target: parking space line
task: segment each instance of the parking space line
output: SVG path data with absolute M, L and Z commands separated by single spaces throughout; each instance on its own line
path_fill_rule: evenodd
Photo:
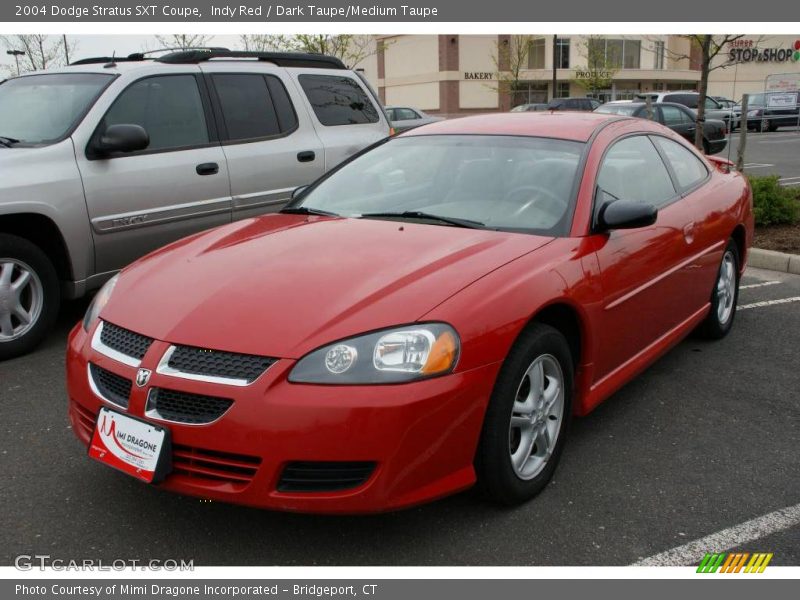
M 746 169 L 753 169 L 771 167 L 775 166 L 774 164 L 756 163 L 746 163 L 742 166 Z
M 749 289 L 767 286 L 771 285 L 780 284 L 780 281 L 768 281 L 764 282 L 752 284 L 742 285 L 739 288 L 740 290 L 745 289 Z
M 780 299 L 757 302 L 743 305 L 739 305 L 737 308 L 740 310 L 763 307 L 781 304 L 796 302 L 800 301 L 800 296 L 796 296 L 798 297 L 793 297 Z
M 800 503 L 764 515 L 709 535 L 672 549 L 637 561 L 634 565 L 639 566 L 690 566 L 696 564 L 709 552 L 720 552 L 741 546 L 770 535 L 800 525 Z

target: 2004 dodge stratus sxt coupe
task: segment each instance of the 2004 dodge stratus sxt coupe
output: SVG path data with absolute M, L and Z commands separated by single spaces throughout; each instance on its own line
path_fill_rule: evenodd
M 572 414 L 584 415 L 694 329 L 716 339 L 730 331 L 735 316 L 738 285 L 753 231 L 752 196 L 745 179 L 722 160 L 702 156 L 669 129 L 645 120 L 608 115 L 555 112 L 480 116 L 435 123 L 377 144 L 299 193 L 280 214 L 234 223 L 175 243 L 129 266 L 103 288 L 70 336 L 67 362 L 71 425 L 93 458 L 162 488 L 212 499 L 285 510 L 348 513 L 391 510 L 439 498 L 477 484 L 493 499 L 508 504 L 527 500 L 543 489 L 557 466 Z

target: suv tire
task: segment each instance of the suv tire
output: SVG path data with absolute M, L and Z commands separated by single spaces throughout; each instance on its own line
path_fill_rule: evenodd
M 57 318 L 61 296 L 58 277 L 52 263 L 40 248 L 26 239 L 8 234 L 0 234 L 0 361 L 28 353 L 43 340 Z

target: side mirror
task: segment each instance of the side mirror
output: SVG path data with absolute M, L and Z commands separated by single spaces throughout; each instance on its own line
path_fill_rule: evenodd
M 91 147 L 97 155 L 106 156 L 112 153 L 119 152 L 126 153 L 146 149 L 150 142 L 149 135 L 143 127 L 133 124 L 116 124 L 108 127 L 99 137 Z
M 309 187 L 309 185 L 304 185 L 296 188 L 292 191 L 291 195 L 291 199 L 293 200 L 297 198 L 303 194 Z
M 600 229 L 605 231 L 617 229 L 631 229 L 649 226 L 656 222 L 658 211 L 656 207 L 651 204 L 627 200 L 614 200 L 603 205 L 598 216 L 598 224 Z

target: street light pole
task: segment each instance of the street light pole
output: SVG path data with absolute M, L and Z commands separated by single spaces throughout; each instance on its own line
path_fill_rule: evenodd
M 557 35 L 553 35 L 552 48 L 552 55 L 553 53 L 552 62 L 552 99 L 555 99 L 557 94 Z
M 25 55 L 25 51 L 15 50 L 7 50 L 6 54 L 14 56 L 16 65 L 16 73 L 18 77 L 20 74 L 19 57 Z

